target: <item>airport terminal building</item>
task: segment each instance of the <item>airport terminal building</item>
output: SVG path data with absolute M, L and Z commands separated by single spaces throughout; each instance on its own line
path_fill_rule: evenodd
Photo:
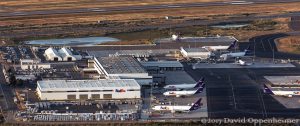
M 101 80 L 48 80 L 38 81 L 37 84 L 37 90 L 36 90 L 38 95 L 41 100 L 90 100 L 109 99 L 137 99 L 141 98 L 140 88 L 141 90 L 141 88 L 139 84 L 133 79 L 103 79 Z
M 94 58 L 94 67 L 99 74 L 100 76 L 104 76 L 108 79 L 109 78 L 131 79 L 135 79 L 140 85 L 148 85 L 152 83 L 153 82 L 152 75 L 151 77 L 148 73 L 138 61 L 134 58 L 130 56 L 113 56 L 111 57 L 104 57 Z

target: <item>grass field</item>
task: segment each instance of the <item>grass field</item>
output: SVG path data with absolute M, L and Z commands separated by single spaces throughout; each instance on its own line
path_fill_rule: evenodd
M 203 26 L 193 26 L 178 28 L 150 30 L 134 32 L 123 33 L 113 34 L 107 35 L 110 37 L 119 38 L 117 39 L 123 40 L 123 41 L 116 43 L 104 43 L 107 44 L 124 44 L 122 45 L 129 44 L 150 44 L 149 42 L 153 41 L 154 39 L 161 38 L 170 37 L 172 33 L 173 34 L 176 33 L 180 33 L 184 36 L 207 36 L 205 35 L 212 36 L 216 35 L 229 36 L 234 36 L 241 42 L 249 41 L 247 40 L 258 35 L 270 34 L 280 32 L 286 32 L 290 30 L 290 29 L 287 22 L 290 20 L 287 18 L 277 18 L 279 19 L 269 20 L 258 20 L 251 22 L 248 23 L 251 25 L 241 28 L 227 28 L 229 29 L 214 28 Z
M 283 38 L 282 38 L 278 40 L 277 41 L 277 47 L 279 51 L 284 52 L 298 54 L 300 54 L 300 36 L 291 36 Z

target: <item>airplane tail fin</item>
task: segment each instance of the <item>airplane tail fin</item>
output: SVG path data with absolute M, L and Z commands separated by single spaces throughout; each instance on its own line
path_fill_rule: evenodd
M 249 47 L 248 45 L 247 49 L 244 50 L 245 54 L 246 55 L 250 55 L 251 53 L 250 45 Z
M 272 90 L 268 87 L 265 85 L 264 86 L 264 93 L 269 94 L 274 94 Z
M 201 102 L 202 99 L 200 97 L 191 107 L 189 110 L 191 111 L 196 110 L 200 108 Z
M 202 77 L 196 84 L 194 87 L 194 88 L 199 87 L 202 83 L 203 85 L 204 79 L 204 77 Z
M 195 94 L 197 94 L 203 92 L 203 91 L 205 87 L 205 83 L 201 83 L 203 84 L 196 90 Z
M 227 49 L 228 50 L 229 50 L 235 47 L 237 42 L 238 41 L 234 41 L 234 43 L 233 41 Z

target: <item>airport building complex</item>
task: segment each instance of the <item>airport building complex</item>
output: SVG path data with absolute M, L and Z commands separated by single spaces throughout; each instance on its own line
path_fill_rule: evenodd
M 264 78 L 268 80 L 271 83 L 266 83 L 265 86 L 271 90 L 275 95 L 280 95 L 288 97 L 292 97 L 294 95 L 299 95 L 300 93 L 300 79 L 299 81 L 300 76 L 264 76 Z
M 300 78 L 299 80 L 300 76 L 278 76 L 280 77 L 276 76 L 264 76 L 264 78 L 268 80 L 271 83 L 267 83 L 265 84 L 269 85 L 274 88 L 294 88 L 296 87 L 300 88 Z
M 140 86 L 135 80 L 131 79 L 105 79 L 101 80 L 48 80 L 38 81 L 37 84 L 37 93 L 40 99 L 43 100 L 87 100 L 91 99 L 95 100 L 104 99 L 137 99 L 141 98 L 140 90 L 141 88 Z
M 140 63 L 134 58 L 130 56 L 128 57 L 118 57 L 114 56 L 112 57 L 104 57 L 94 58 L 94 67 L 100 75 L 100 76 L 104 76 L 107 78 L 111 78 L 130 79 L 135 79 L 139 84 L 144 85 L 150 85 L 148 84 L 152 83 L 152 76 L 150 76 Z

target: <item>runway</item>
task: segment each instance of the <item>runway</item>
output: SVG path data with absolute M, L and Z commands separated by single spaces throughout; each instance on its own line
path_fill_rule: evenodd
M 113 7 L 93 8 L 85 8 L 67 9 L 63 9 L 43 10 L 30 11 L 10 12 L 2 12 L 0 13 L 0 17 L 19 17 L 26 16 L 43 15 L 62 14 L 66 14 L 87 13 L 109 13 L 113 12 L 134 11 L 142 11 L 146 10 L 165 9 L 180 8 L 201 7 L 217 6 L 238 5 L 243 5 L 260 4 L 281 3 L 300 2 L 300 0 L 271 0 L 273 1 L 267 0 L 246 0 L 242 1 L 238 1 L 222 2 L 218 2 L 198 3 L 194 3 L 174 4 L 167 4 L 153 5 L 133 6 L 127 6 Z

